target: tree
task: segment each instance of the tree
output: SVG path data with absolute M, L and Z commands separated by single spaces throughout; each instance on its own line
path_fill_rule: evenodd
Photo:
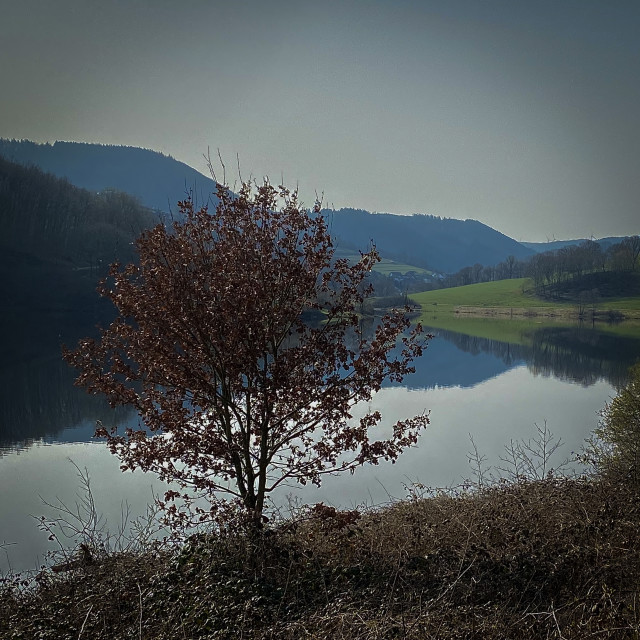
M 312 212 L 302 208 L 295 193 L 266 183 L 254 189 L 245 182 L 238 195 L 219 185 L 215 213 L 206 207 L 196 210 L 190 199 L 178 204 L 183 218 L 170 228 L 160 225 L 143 233 L 137 242 L 140 264 L 114 265 L 98 291 L 114 303 L 120 315 L 96 340 L 83 339 L 74 351 L 65 351 L 66 360 L 81 371 L 76 384 L 106 395 L 112 405 L 128 405 L 136 408 L 144 427 L 119 433 L 116 427 L 96 431 L 121 460 L 123 470 L 139 468 L 178 484 L 183 494 L 170 490 L 162 504 L 175 516 L 186 517 L 174 500 L 180 496 L 189 503 L 194 494 L 207 496 L 211 507 L 195 509 L 200 519 L 218 516 L 233 503 L 259 521 L 270 493 L 287 482 L 320 484 L 323 475 L 396 458 L 404 449 L 415 444 L 420 431 L 429 423 L 427 413 L 399 422 L 382 434 L 381 413 L 372 410 L 355 422 L 350 413 L 355 403 L 368 401 L 386 379 L 397 382 L 413 371 L 412 360 L 422 354 L 427 338 L 419 324 L 412 329 L 404 310 L 385 315 L 368 339 L 361 329 L 358 312 L 371 290 L 363 280 L 379 257 L 374 247 L 351 266 L 346 259 L 335 259 L 331 239 L 318 202 Z M 308 322 L 313 313 L 323 322 Z
M 638 263 L 638 258 L 640 255 L 640 236 L 636 236 L 624 238 L 620 244 L 625 258 L 625 263 L 627 270 L 632 271 L 636 270 Z

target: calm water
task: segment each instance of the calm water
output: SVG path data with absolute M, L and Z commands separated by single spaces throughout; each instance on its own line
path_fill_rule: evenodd
M 580 450 L 583 441 L 598 424 L 598 411 L 625 381 L 626 369 L 640 354 L 639 341 L 612 339 L 598 330 L 541 329 L 527 347 L 476 338 L 440 330 L 405 385 L 385 388 L 371 402 L 390 422 L 429 410 L 432 424 L 423 435 L 418 447 L 404 454 L 396 464 L 365 467 L 354 475 L 328 478 L 321 488 L 285 489 L 276 500 L 286 505 L 288 493 L 303 501 L 330 503 L 345 507 L 363 504 L 380 504 L 406 495 L 405 487 L 415 481 L 435 487 L 454 486 L 472 474 L 466 454 L 471 450 L 470 435 L 489 465 L 499 464 L 506 442 L 534 437 L 536 424 L 546 424 L 565 443 L 556 460 Z M 163 489 L 151 474 L 119 472 L 118 462 L 101 443 L 91 441 L 96 419 L 112 421 L 114 416 L 102 402 L 73 387 L 73 374 L 60 359 L 57 348 L 30 349 L 29 357 L 19 358 L 23 346 L 12 343 L 2 355 L 6 365 L 0 372 L 1 405 L 0 424 L 0 571 L 34 569 L 43 562 L 46 550 L 53 547 L 32 516 L 52 515 L 53 511 L 42 503 L 60 500 L 71 506 L 77 499 L 79 487 L 76 469 L 68 460 L 89 471 L 97 507 L 114 530 L 120 522 L 122 506 L 126 500 L 133 515 L 142 514 L 154 491 Z M 120 423 L 135 419 L 124 411 L 116 417 Z

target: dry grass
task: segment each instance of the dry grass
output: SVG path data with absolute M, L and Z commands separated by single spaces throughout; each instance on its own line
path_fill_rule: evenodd
M 640 638 L 640 507 L 638 489 L 609 479 L 552 479 L 504 484 L 480 492 L 440 495 L 416 499 L 364 514 L 319 507 L 296 520 L 281 523 L 256 535 L 194 536 L 177 553 L 114 554 L 74 572 L 45 575 L 36 586 L 26 590 L 7 580 L 0 598 L 0 638 L 74 639 L 293 638 L 381 639 L 386 638 L 566 638 Z

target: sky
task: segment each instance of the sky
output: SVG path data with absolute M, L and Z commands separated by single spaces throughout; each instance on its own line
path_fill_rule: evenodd
M 52 142 L 62 140 L 138 146 L 166 153 L 206 173 L 204 154 L 219 152 L 226 166 L 228 182 L 252 176 L 298 188 L 306 205 L 322 194 L 325 205 L 401 214 L 422 213 L 480 221 L 522 242 L 640 234 L 640 2 L 636 0 L 321 0 L 181 0 L 1 0 L 0 43 L 0 137 Z

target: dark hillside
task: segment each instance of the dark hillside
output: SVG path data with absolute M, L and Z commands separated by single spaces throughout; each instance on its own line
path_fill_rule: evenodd
M 0 154 L 9 160 L 24 165 L 34 165 L 57 176 L 66 178 L 74 185 L 92 191 L 100 191 L 109 188 L 128 193 L 138 198 L 145 207 L 166 212 L 176 209 L 177 202 L 184 199 L 188 192 L 192 192 L 198 203 L 205 203 L 216 189 L 214 181 L 185 164 L 155 151 L 133 147 L 117 146 L 71 142 L 56 142 L 52 144 L 39 144 L 29 141 L 0 139 Z
M 0 291 L 5 309 L 12 311 L 11 316 L 21 322 L 18 312 L 84 311 L 96 304 L 95 286 L 99 278 L 106 274 L 107 265 L 117 260 L 130 262 L 135 256 L 133 242 L 142 230 L 153 225 L 156 219 L 153 214 L 128 195 L 111 190 L 97 194 L 75 187 L 67 181 L 45 173 L 34 167 L 25 167 L 0 158 Z
M 403 216 L 383 213 L 373 214 L 363 210 L 341 209 L 337 211 L 325 211 L 332 233 L 346 246 L 364 250 L 372 239 L 381 253 L 395 260 L 440 272 L 452 273 L 472 264 L 493 265 L 505 260 L 510 254 L 521 260 L 535 253 L 514 240 L 475 220 L 442 219 L 436 216 L 424 215 Z

